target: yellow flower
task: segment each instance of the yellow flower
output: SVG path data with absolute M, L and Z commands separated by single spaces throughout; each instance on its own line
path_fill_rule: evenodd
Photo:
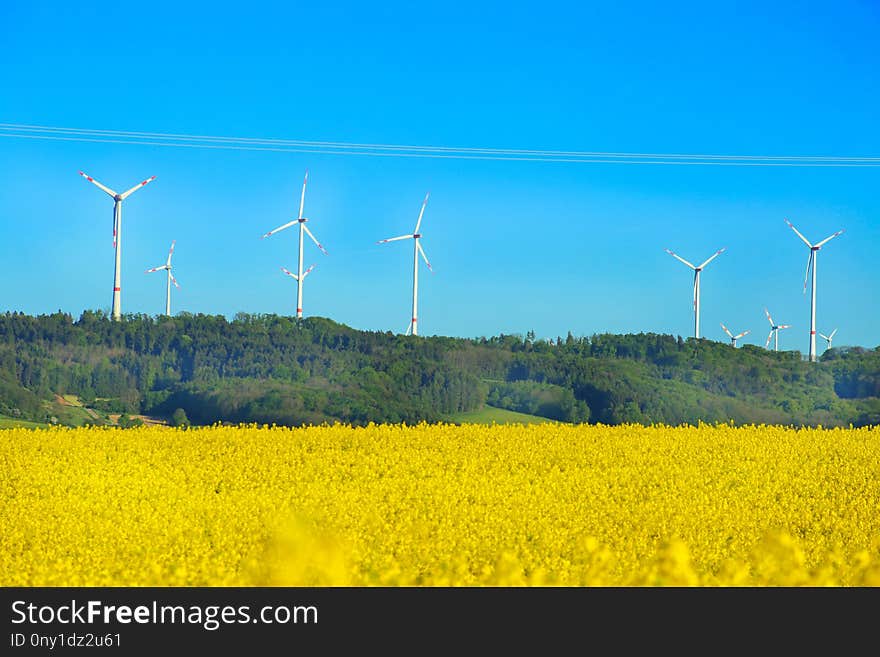
M 880 478 L 880 428 L 798 429 L 776 426 L 548 425 L 322 425 L 294 429 L 256 424 L 178 430 L 161 427 L 0 430 L 0 586 L 286 585 L 347 586 L 880 586 Z

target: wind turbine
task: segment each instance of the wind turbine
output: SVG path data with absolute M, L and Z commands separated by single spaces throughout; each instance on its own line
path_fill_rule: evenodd
M 771 339 L 775 337 L 774 351 L 778 351 L 778 331 L 784 329 L 790 328 L 790 325 L 776 325 L 773 320 L 768 310 L 765 307 L 765 313 L 771 326 L 771 329 L 764 347 L 768 349 Z
M 307 270 L 298 275 L 293 273 L 284 267 L 281 267 L 282 272 L 287 275 L 291 277 L 299 283 L 301 281 L 314 269 L 315 265 L 313 263 Z M 298 315 L 300 317 L 302 316 Z
M 180 287 L 177 281 L 172 274 L 172 268 L 171 261 L 176 240 L 173 240 L 170 247 L 166 263 L 163 265 L 149 269 L 144 273 L 153 273 L 158 271 L 167 270 L 166 304 L 166 308 L 165 312 L 166 316 L 171 316 L 171 286 L 172 282 L 179 289 Z
M 112 319 L 118 322 L 121 318 L 121 206 L 123 201 L 136 191 L 155 179 L 156 175 L 149 178 L 121 194 L 107 187 L 83 172 L 78 173 L 114 199 L 113 230 L 113 244 L 115 251 L 115 262 L 113 296 L 111 315 Z
M 420 243 L 422 236 L 419 232 L 420 225 L 422 221 L 423 214 L 430 194 L 426 193 L 417 221 L 413 234 L 409 234 L 377 241 L 377 244 L 381 244 L 406 239 L 414 239 L 414 245 L 413 292 L 412 313 L 411 321 L 406 330 L 407 336 L 410 332 L 414 335 L 418 335 L 417 305 L 418 295 L 418 258 L 420 253 L 429 270 L 433 273 L 433 270 Z
M 303 272 L 303 253 L 304 233 L 308 235 L 324 255 L 328 255 L 327 251 L 318 241 L 306 225 L 309 220 L 303 216 L 305 194 L 308 178 L 308 170 L 306 170 L 302 189 L 298 218 L 274 229 L 263 235 L 262 240 L 295 224 L 299 223 L 299 253 L 297 274 L 293 274 L 282 267 L 283 270 L 297 281 L 297 291 L 296 318 L 302 318 L 302 304 L 303 284 L 305 276 L 314 268 L 314 264 L 305 272 Z
M 832 345 L 832 340 L 838 329 L 836 327 L 829 335 L 825 335 L 819 332 L 820 337 L 826 340 L 827 344 L 826 349 L 830 349 Z
M 731 340 L 731 345 L 736 349 L 736 341 L 741 338 L 750 333 L 750 330 L 744 331 L 735 336 L 728 330 L 722 322 L 721 327 L 730 338 Z
M 669 249 L 665 249 L 667 253 L 694 270 L 694 282 L 693 301 L 695 317 L 695 338 L 700 338 L 700 272 L 714 259 L 726 250 L 726 246 L 717 251 L 708 259 L 698 266 L 695 266 Z
M 814 363 L 816 359 L 816 291 L 817 285 L 816 264 L 818 251 L 823 245 L 844 232 L 844 230 L 838 231 L 825 239 L 815 244 L 811 244 L 793 225 L 787 218 L 785 221 L 789 226 L 808 247 L 810 251 L 804 282 L 804 295 L 806 291 L 807 280 L 812 268 L 811 299 L 810 324 L 809 360 Z

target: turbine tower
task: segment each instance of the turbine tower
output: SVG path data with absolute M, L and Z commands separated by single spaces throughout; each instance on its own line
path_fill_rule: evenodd
M 787 218 L 785 221 L 789 226 L 808 247 L 810 251 L 804 282 L 804 294 L 806 291 L 807 280 L 809 277 L 812 268 L 811 297 L 810 324 L 809 355 L 809 360 L 814 363 L 816 359 L 816 293 L 817 285 L 816 264 L 818 251 L 823 245 L 844 232 L 844 230 L 839 231 L 814 245 L 809 242 L 793 225 Z
M 695 272 L 694 277 L 693 301 L 695 320 L 694 338 L 700 338 L 700 272 L 714 259 L 726 250 L 726 246 L 717 251 L 708 259 L 698 266 L 695 266 L 669 249 L 664 249 L 672 256 L 689 267 Z
M 764 347 L 768 348 L 772 337 L 775 338 L 774 351 L 778 351 L 778 331 L 784 329 L 790 328 L 790 325 L 776 325 L 773 320 L 768 310 L 765 307 L 765 313 L 771 326 L 771 329 Z
M 832 345 L 832 340 L 838 329 L 836 327 L 829 335 L 825 335 L 821 333 L 817 334 L 821 337 L 826 340 L 827 344 L 826 349 L 830 349 Z
M 113 224 L 113 244 L 115 251 L 114 283 L 111 316 L 113 320 L 117 321 L 121 320 L 121 210 L 122 202 L 136 191 L 155 179 L 156 175 L 149 178 L 121 194 L 117 193 L 83 172 L 79 171 L 80 175 L 109 195 L 114 199 Z
M 306 225 L 309 220 L 303 216 L 305 194 L 308 178 L 308 170 L 306 170 L 302 189 L 298 218 L 270 231 L 262 236 L 262 240 L 293 225 L 298 223 L 299 227 L 299 248 L 298 267 L 296 275 L 282 268 L 286 272 L 297 281 L 297 291 L 296 314 L 296 318 L 302 318 L 302 304 L 303 284 L 305 276 L 314 268 L 314 264 L 305 272 L 303 272 L 303 255 L 304 233 L 308 235 L 324 255 L 328 255 L 327 251 L 318 241 Z
M 736 349 L 736 343 L 739 338 L 741 338 L 750 333 L 750 330 L 744 331 L 735 336 L 731 333 L 723 323 L 720 324 L 725 333 L 730 337 L 731 341 L 731 345 Z
M 144 273 L 153 273 L 158 271 L 167 270 L 166 303 L 165 315 L 171 317 L 171 286 L 172 282 L 178 290 L 180 287 L 177 281 L 172 274 L 172 267 L 171 262 L 176 240 L 173 240 L 171 244 L 166 262 L 164 265 L 149 269 Z
M 420 253 L 429 270 L 433 273 L 433 270 L 420 243 L 422 236 L 419 232 L 419 230 L 425 208 L 428 201 L 429 193 L 427 193 L 421 207 L 413 234 L 409 234 L 381 240 L 376 244 L 380 244 L 407 239 L 414 239 L 413 292 L 412 313 L 410 323 L 406 330 L 406 334 L 418 335 L 418 316 L 417 311 L 418 289 L 418 272 L 419 268 L 418 258 Z

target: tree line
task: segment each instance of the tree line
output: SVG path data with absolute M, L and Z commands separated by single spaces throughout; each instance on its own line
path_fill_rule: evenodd
M 538 340 L 533 333 L 476 338 L 420 337 L 357 330 L 321 317 L 304 318 L 240 313 L 230 320 L 223 316 L 181 313 L 173 317 L 126 314 L 121 322 L 113 322 L 102 312 L 86 311 L 77 319 L 64 312 L 35 316 L 11 312 L 0 315 L 0 415 L 38 421 L 49 421 L 52 411 L 46 404 L 58 395 L 75 395 L 87 406 L 105 413 L 154 415 L 202 424 L 217 422 L 253 422 L 295 425 L 336 421 L 349 423 L 439 421 L 487 404 L 567 422 L 662 422 L 671 424 L 722 421 L 816 425 L 874 424 L 880 421 L 880 349 L 836 348 L 826 351 L 817 364 L 804 362 L 799 352 L 773 352 L 749 345 L 736 349 L 725 343 L 650 333 L 619 335 L 606 334 Z

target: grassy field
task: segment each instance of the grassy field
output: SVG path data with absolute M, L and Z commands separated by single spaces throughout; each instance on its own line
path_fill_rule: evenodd
M 538 416 L 526 414 L 485 405 L 480 409 L 473 411 L 460 413 L 450 416 L 449 421 L 456 423 L 490 424 L 494 423 L 501 424 L 508 424 L 515 423 L 530 424 L 552 422 L 550 419 Z
M 0 429 L 20 427 L 25 428 L 39 428 L 49 426 L 45 424 L 12 418 L 7 416 L 0 416 Z

